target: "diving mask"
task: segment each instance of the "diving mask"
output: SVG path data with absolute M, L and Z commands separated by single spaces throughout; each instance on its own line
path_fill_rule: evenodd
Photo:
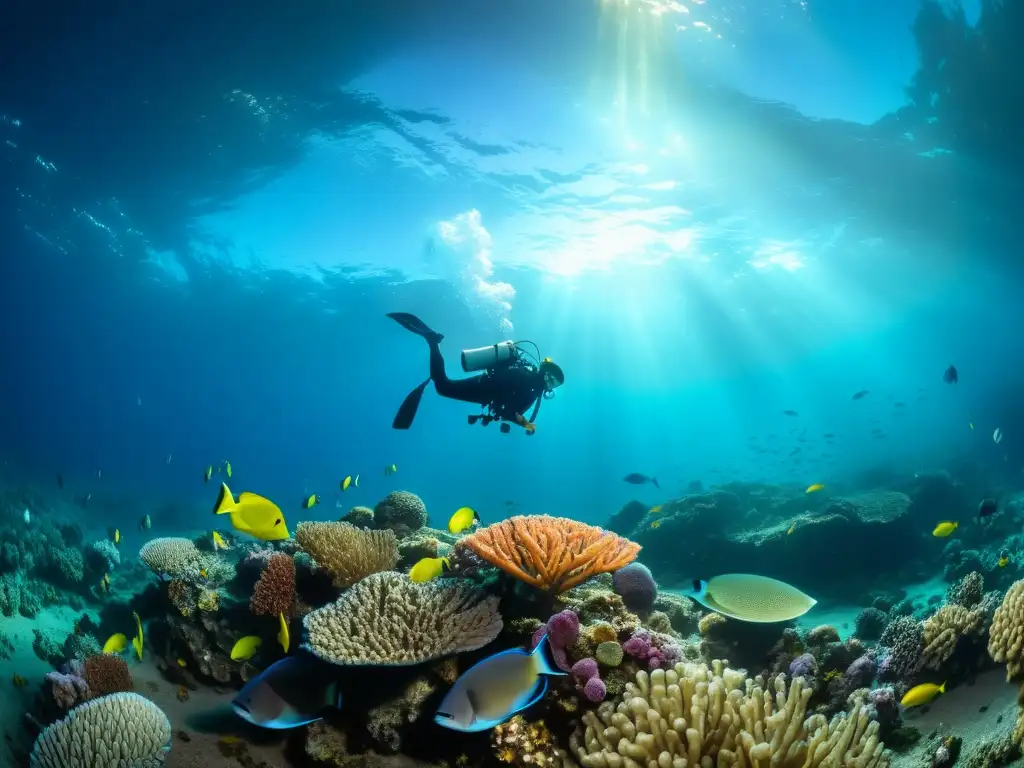
M 556 364 L 549 358 L 545 358 L 539 368 L 540 372 L 544 379 L 545 387 L 549 390 L 553 390 L 564 384 L 564 374 L 560 366 Z

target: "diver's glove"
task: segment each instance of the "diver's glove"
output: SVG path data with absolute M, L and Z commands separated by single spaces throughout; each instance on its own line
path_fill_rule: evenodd
M 515 417 L 516 423 L 525 429 L 528 435 L 532 435 L 535 431 L 536 427 L 532 422 L 528 421 L 525 417 L 520 414 L 516 414 Z

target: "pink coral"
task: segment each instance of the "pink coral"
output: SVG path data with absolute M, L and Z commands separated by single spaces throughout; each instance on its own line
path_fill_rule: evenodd
M 88 685 L 82 677 L 72 674 L 65 674 L 54 671 L 45 676 L 46 681 L 50 683 L 51 692 L 57 705 L 63 709 L 70 709 L 76 704 L 89 698 L 90 694 Z
M 625 653 L 640 661 L 646 661 L 649 669 L 656 669 L 672 665 L 681 658 L 681 650 L 671 637 L 639 628 L 622 646 Z
M 595 675 L 586 682 L 583 691 L 585 696 L 590 702 L 597 703 L 603 701 L 607 693 L 607 689 L 605 683 L 601 680 L 599 676 Z
M 566 648 L 576 642 L 580 633 L 580 625 L 578 616 L 572 610 L 564 610 L 548 618 L 548 622 L 537 630 L 532 637 L 532 647 L 535 648 L 543 636 L 547 635 L 552 657 L 559 669 L 568 672 L 571 667 L 569 663 Z
M 579 682 L 587 682 L 598 674 L 598 666 L 596 660 L 592 658 L 585 658 L 578 661 L 572 666 L 571 671 L 572 676 Z

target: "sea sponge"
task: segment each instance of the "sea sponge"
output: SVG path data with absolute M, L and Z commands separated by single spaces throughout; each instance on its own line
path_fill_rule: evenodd
M 610 667 L 618 667 L 621 663 L 624 657 L 624 653 L 621 646 L 618 642 L 613 640 L 600 643 L 597 647 L 595 655 L 596 660 L 602 665 Z
M 121 656 L 113 654 L 94 654 L 85 659 L 82 669 L 82 676 L 87 684 L 92 696 L 101 696 L 118 692 L 131 691 L 133 687 L 133 682 L 127 662 Z
M 74 709 L 63 719 L 47 727 L 37 738 L 29 762 L 30 768 L 109 768 L 113 766 L 130 766 L 134 768 L 155 768 L 162 764 L 164 755 L 170 749 L 171 727 L 167 717 L 156 705 L 138 694 L 130 693 L 115 693 L 85 703 Z
M 158 575 L 184 579 L 190 579 L 197 575 L 202 560 L 201 553 L 191 540 L 178 537 L 166 537 L 153 539 L 143 545 L 139 552 L 139 559 Z
M 413 493 L 405 491 L 395 491 L 390 493 L 373 508 L 373 525 L 379 529 L 391 529 L 400 537 L 417 530 L 426 524 L 428 517 L 426 507 L 421 498 Z
M 592 658 L 584 658 L 573 664 L 570 671 L 573 678 L 580 682 L 584 682 L 598 675 L 598 664 L 596 660 Z
M 824 765 L 857 768 L 883 768 L 889 764 L 878 736 L 878 723 L 870 720 L 866 706 L 856 701 L 847 715 L 838 715 L 829 721 L 822 715 L 807 716 L 807 703 L 814 690 L 799 677 L 787 687 L 784 674 L 769 680 L 767 686 L 715 661 L 710 669 L 706 664 L 679 663 L 673 669 L 637 672 L 635 683 L 627 684 L 625 694 L 582 714 L 583 726 L 574 732 L 569 744 L 584 768 L 625 768 L 631 766 L 747 766 L 770 765 L 815 767 Z
M 296 594 L 296 572 L 294 559 L 287 554 L 279 553 L 270 557 L 255 586 L 250 602 L 250 611 L 256 615 L 267 615 L 275 617 L 283 613 L 286 618 L 291 618 L 295 612 Z
M 657 585 L 650 570 L 643 564 L 635 561 L 614 572 L 613 577 L 613 590 L 622 597 L 625 605 L 629 610 L 646 612 L 651 610 L 658 595 Z
M 494 640 L 502 629 L 502 620 L 498 610 L 499 599 L 488 595 L 465 580 L 447 579 L 414 584 L 404 574 L 383 572 L 371 575 L 356 584 L 333 603 L 311 612 L 302 620 L 310 638 L 304 647 L 323 660 L 337 665 L 411 665 L 448 655 L 477 649 Z
M 959 604 L 949 603 L 944 605 L 932 616 L 923 623 L 923 632 L 924 648 L 922 652 L 922 662 L 924 667 L 937 670 L 952 654 L 959 639 L 964 636 L 976 636 L 982 633 L 984 617 L 982 610 L 970 610 Z
M 879 678 L 893 681 L 909 678 L 920 670 L 922 662 L 921 655 L 924 647 L 923 628 L 920 622 L 910 616 L 896 618 L 887 626 L 878 643 L 890 650 L 879 666 Z
M 604 700 L 607 694 L 607 688 L 603 680 L 599 676 L 595 675 L 586 681 L 583 688 L 583 692 L 586 699 L 593 703 L 598 703 Z
M 343 522 L 300 522 L 296 528 L 295 539 L 301 549 L 314 559 L 315 563 L 330 574 L 336 587 L 346 588 L 372 574 L 393 569 L 398 561 L 397 539 L 391 530 L 368 531 Z
M 994 614 L 989 635 L 988 652 L 996 662 L 1007 663 L 1007 682 L 1024 670 L 1024 580 L 1019 580 L 1009 588 L 1001 604 Z
M 698 623 L 698 630 L 701 636 L 706 636 L 712 629 L 715 625 L 724 624 L 727 620 L 725 617 L 717 613 L 708 613 L 701 618 Z

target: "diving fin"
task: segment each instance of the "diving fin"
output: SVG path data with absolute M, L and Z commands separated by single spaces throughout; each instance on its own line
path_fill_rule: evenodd
M 393 319 L 406 329 L 430 341 L 435 341 L 439 343 L 443 339 L 443 335 L 436 332 L 430 328 L 418 318 L 412 314 L 399 312 L 395 313 L 388 313 L 387 316 Z
M 409 429 L 415 417 L 425 388 L 430 381 L 429 377 L 408 394 L 401 405 L 393 421 L 392 428 L 402 430 Z

